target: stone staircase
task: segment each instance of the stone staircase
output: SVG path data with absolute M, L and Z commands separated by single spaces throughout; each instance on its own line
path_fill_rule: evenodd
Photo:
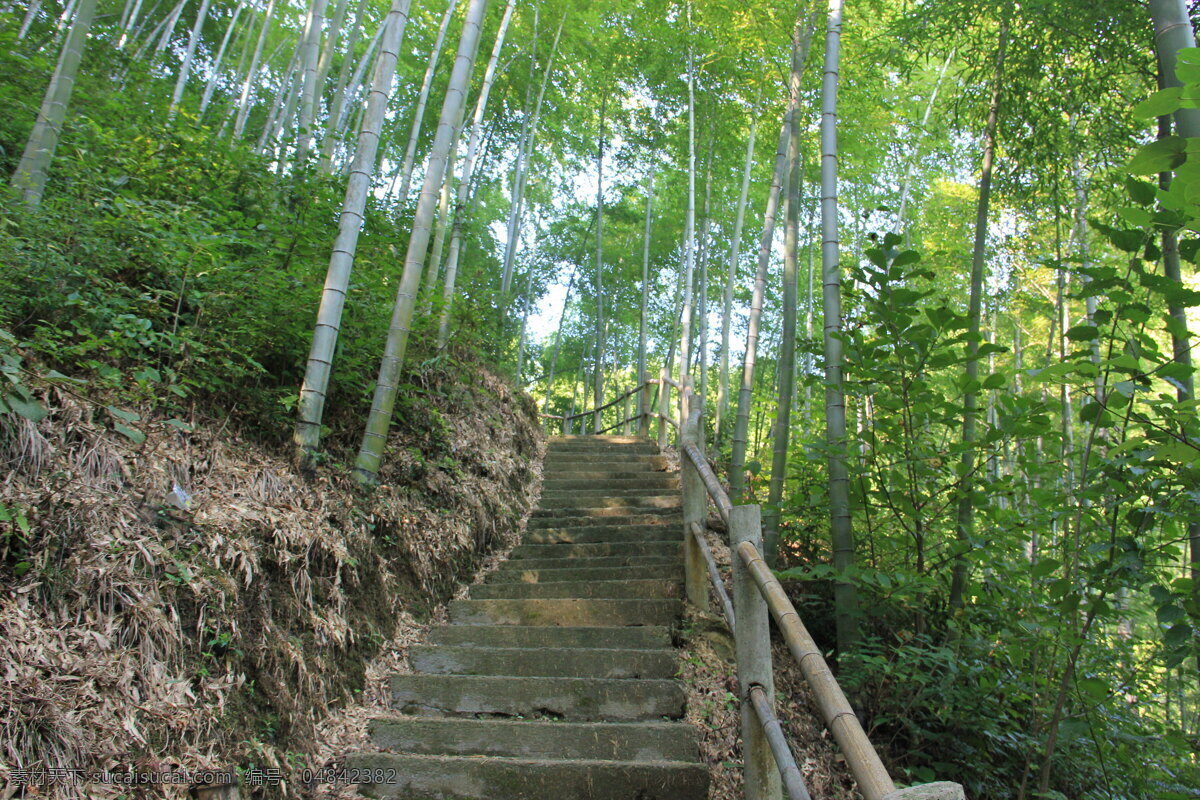
M 682 536 L 678 482 L 650 440 L 625 435 L 553 438 L 547 453 L 543 494 L 523 541 L 486 583 L 472 587 L 470 598 L 450 603 L 450 623 L 432 631 L 427 645 L 414 648 L 409 658 L 415 674 L 392 676 L 390 687 L 395 716 L 372 721 L 370 736 L 378 752 L 357 754 L 350 761 L 351 777 L 360 778 L 359 792 L 377 798 L 527 800 L 704 800 L 710 777 L 698 758 L 695 730 L 683 723 L 684 693 L 673 677 L 677 669 L 670 632 L 682 611 Z

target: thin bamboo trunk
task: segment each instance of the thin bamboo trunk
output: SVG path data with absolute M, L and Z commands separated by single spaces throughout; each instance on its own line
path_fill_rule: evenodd
M 920 149 L 920 136 L 925 133 L 942 84 L 949 67 L 955 57 L 956 49 L 952 49 L 939 71 L 938 75 L 923 113 L 912 155 L 909 159 L 901 185 L 897 216 L 899 226 L 907 238 L 907 229 L 905 223 L 905 212 L 911 189 L 911 179 L 918 160 Z
M 207 109 L 215 90 L 220 71 L 228 45 L 236 28 L 236 24 L 245 5 L 239 1 L 233 13 L 216 55 L 210 73 L 210 77 L 206 83 L 198 114 L 202 117 Z
M 454 167 L 459 137 L 455 137 L 447 162 L 446 176 L 441 189 L 433 245 L 428 256 L 424 271 L 423 299 L 422 312 L 426 315 L 431 313 L 440 271 L 441 261 L 449 219 L 451 195 L 454 187 Z
M 523 387 L 522 375 L 524 370 L 526 336 L 532 289 L 534 270 L 531 264 L 528 270 L 526 284 L 523 299 L 522 317 L 518 342 L 518 349 L 515 374 L 517 387 Z M 536 226 L 533 235 L 536 241 Z
M 364 218 L 366 198 L 372 179 L 372 171 L 388 100 L 393 85 L 399 48 L 407 23 L 411 0 L 394 0 L 385 22 L 385 30 L 351 172 L 323 292 L 304 380 L 300 391 L 299 414 L 295 436 L 299 459 L 310 463 L 319 446 L 324 405 L 358 238 Z
M 345 99 L 341 114 L 337 121 L 337 137 L 345 138 L 348 130 L 352 129 L 350 109 L 358 109 L 361 105 L 353 100 L 357 95 L 367 68 L 373 61 L 373 55 L 384 29 L 384 25 L 380 25 L 377 29 L 364 53 L 355 69 L 344 95 Z M 329 124 L 333 124 L 332 118 Z
M 97 0 L 81 0 L 78 11 L 72 23 L 55 70 L 50 81 L 22 156 L 11 180 L 12 185 L 19 191 L 26 208 L 35 209 L 40 205 L 54 155 L 63 126 L 81 60 L 85 51 L 88 33 L 96 12 Z
M 802 15 L 794 24 L 789 104 L 791 126 L 787 150 L 788 170 L 785 211 L 785 244 L 782 295 L 783 301 L 781 335 L 777 363 L 779 382 L 768 501 L 763 514 L 764 560 L 773 568 L 778 561 L 780 508 L 786 478 L 795 374 L 798 280 L 798 228 L 802 178 L 799 153 L 800 121 L 799 117 L 800 79 L 803 69 L 799 60 L 805 19 Z
M 534 87 L 534 79 L 537 57 L 537 32 L 539 16 L 536 6 L 534 12 L 534 26 L 528 78 L 521 117 L 522 123 L 510 188 L 510 202 L 504 253 L 502 263 L 500 290 L 501 315 L 502 319 L 508 315 L 508 305 L 517 247 L 519 243 L 523 209 L 523 194 L 527 152 L 526 144 L 530 134 L 531 110 Z
M 603 405 L 604 370 L 603 359 L 605 340 L 603 288 L 603 214 L 604 210 L 603 183 L 603 166 L 606 104 L 607 92 L 602 97 L 599 119 L 599 128 L 597 138 L 597 190 L 595 268 L 596 322 L 595 337 L 596 335 L 593 383 L 593 408 L 598 409 Z M 593 433 L 599 433 L 601 429 L 601 415 L 598 411 L 593 417 Z
M 281 73 L 280 86 L 274 98 L 265 119 L 262 132 L 255 146 L 255 150 L 262 153 L 266 152 L 268 142 L 276 130 L 278 119 L 284 112 L 283 108 L 287 97 L 290 93 L 289 88 L 293 86 L 299 60 L 300 48 L 299 43 L 293 50 L 293 54 L 285 70 Z
M 29 4 L 28 8 L 18 32 L 17 37 L 18 41 L 22 40 L 27 34 L 31 26 L 38 16 L 41 6 L 41 0 L 32 0 Z
M 979 338 L 991 182 L 995 155 L 998 120 L 1002 91 L 1003 71 L 1009 28 L 1006 8 L 1000 29 L 992 82 L 992 89 L 985 131 L 972 263 L 968 319 L 969 325 L 966 367 L 966 381 L 969 389 L 964 393 L 963 406 L 961 477 L 960 497 L 957 510 L 956 533 L 959 551 L 954 560 L 949 601 L 952 608 L 963 606 L 968 567 L 967 552 L 974 548 L 974 504 L 977 391 L 969 387 L 977 383 Z
M 699 382 L 697 388 L 698 396 L 706 408 L 708 379 L 708 277 L 709 247 L 712 171 L 713 140 L 710 134 L 708 149 L 704 200 L 699 247 L 699 272 L 697 309 L 698 331 L 698 346 L 696 355 L 699 363 Z
M 714 435 L 717 445 L 721 444 L 723 421 L 729 410 L 730 366 L 729 352 L 732 317 L 733 296 L 737 283 L 741 240 L 752 170 L 757 121 L 755 116 L 750 124 L 744 168 L 736 213 L 726 280 L 723 296 L 723 310 L 721 324 L 721 352 L 719 366 L 717 409 Z
M 411 128 L 402 165 L 397 175 L 400 179 L 399 192 L 395 195 L 402 205 L 406 202 L 410 188 L 418 141 L 425 110 L 443 45 L 448 28 L 458 4 L 458 0 L 449 0 L 441 21 L 428 61 L 422 84 L 414 110 Z
M 190 33 L 188 42 L 174 88 L 168 114 L 168 118 L 173 118 L 185 90 L 197 46 L 199 42 L 210 4 L 209 0 L 202 0 L 196 20 Z
M 680 353 L 678 381 L 681 386 L 687 388 L 690 358 L 693 305 L 693 287 L 695 223 L 695 63 L 692 40 L 695 31 L 692 26 L 691 5 L 689 1 L 687 8 L 688 41 L 687 62 L 688 84 L 688 158 L 686 207 L 684 233 L 683 298 L 680 321 Z M 690 411 L 688 394 L 681 391 L 679 421 L 681 426 L 689 419 Z
M 329 27 L 329 33 L 319 59 L 317 70 L 317 90 L 319 95 L 326 83 L 327 78 L 342 30 L 349 0 L 337 0 L 332 18 Z
M 1181 86 L 1175 69 L 1179 50 L 1196 46 L 1194 33 L 1186 5 L 1180 0 L 1150 0 L 1150 7 L 1155 29 L 1155 45 L 1159 63 L 1159 83 L 1165 87 Z M 1192 370 L 1191 343 L 1187 323 L 1187 308 L 1176 300 L 1168 301 L 1169 327 L 1171 335 L 1174 361 L 1185 368 L 1176 386 L 1178 399 L 1181 403 L 1195 398 L 1195 385 Z M 1167 229 L 1162 232 L 1164 276 L 1175 283 L 1183 283 L 1176 230 Z M 1193 520 L 1188 523 L 1188 535 L 1193 604 L 1200 606 L 1200 521 Z M 1187 138 L 1200 137 L 1200 109 L 1182 107 L 1173 114 L 1176 133 Z M 1193 640 L 1196 672 L 1200 674 L 1200 632 Z M 1159 118 L 1159 137 L 1170 135 L 1170 120 Z M 1170 186 L 1171 174 L 1165 173 L 1160 176 L 1160 186 L 1165 190 Z M 1181 704 L 1181 719 L 1185 718 Z
M 842 0 L 829 0 L 822 99 L 821 136 L 823 313 L 824 317 L 825 395 L 831 537 L 835 574 L 835 619 L 839 653 L 849 652 L 859 639 L 856 588 L 845 576 L 854 563 L 854 544 L 849 497 L 845 400 L 844 389 L 841 305 L 841 281 L 837 183 L 837 98 L 842 17 Z
M 462 231 L 468 203 L 471 181 L 483 133 L 483 120 L 509 23 L 515 6 L 515 0 L 508 0 L 481 84 L 480 92 L 472 116 L 471 133 L 458 188 L 452 226 L 450 247 L 447 257 L 437 340 L 438 348 L 444 347 L 449 337 L 449 328 L 459 260 L 462 244 Z
M 550 393 L 553 385 L 565 319 L 569 305 L 577 271 L 573 270 L 570 277 L 564 298 L 560 319 L 556 330 L 555 339 L 549 366 L 542 411 L 549 414 Z
M 790 137 L 792 112 L 788 110 L 784 116 L 776 152 L 773 174 L 764 215 L 763 231 L 759 242 L 757 267 L 749 317 L 731 458 L 730 477 L 731 500 L 736 504 L 742 501 L 745 485 L 745 465 L 758 345 L 765 288 L 775 230 L 775 219 L 782 187 L 786 174 L 788 145 Z
M 311 0 L 304 33 L 303 55 L 302 59 L 303 79 L 299 103 L 295 160 L 296 166 L 303 167 L 314 136 L 314 132 L 320 108 L 320 88 L 317 83 L 322 31 L 327 0 Z
M 339 71 L 337 83 L 332 96 L 327 126 L 323 133 L 318 164 L 318 173 L 329 175 L 332 170 L 332 157 L 336 146 L 340 139 L 340 123 L 347 100 L 347 90 L 351 72 L 354 63 L 353 56 L 361 35 L 364 15 L 369 3 L 360 0 L 354 19 L 347 34 L 346 49 Z
M 249 68 L 242 86 L 233 133 L 234 139 L 240 139 L 243 134 L 250 108 L 250 97 L 251 89 L 256 83 L 263 48 L 272 22 L 275 0 L 268 0 L 261 27 Z
M 416 210 L 402 274 L 377 382 L 375 395 L 355 468 L 357 478 L 366 484 L 377 481 L 403 363 L 426 251 L 429 243 L 431 223 L 444 177 L 451 144 L 460 126 L 487 0 L 470 0 L 456 58 L 447 88 L 422 190 Z
M 639 333 L 637 363 L 637 384 L 644 387 L 648 379 L 647 368 L 647 323 L 650 252 L 654 197 L 654 173 L 652 167 L 646 178 L 646 210 L 643 241 L 643 257 L 639 320 Z M 649 392 L 644 389 L 638 393 L 638 432 L 640 436 L 649 436 Z

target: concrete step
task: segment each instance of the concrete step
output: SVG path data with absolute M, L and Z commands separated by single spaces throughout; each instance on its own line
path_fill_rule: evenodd
M 610 542 L 575 543 L 567 544 L 522 544 L 514 548 L 506 565 L 517 569 L 521 568 L 520 561 L 527 558 L 537 559 L 560 558 L 590 558 L 606 556 L 676 556 L 682 558 L 682 541 L 664 541 Z
M 542 599 L 503 599 L 455 600 L 448 605 L 452 622 L 463 624 L 574 626 L 631 626 L 644 625 L 669 626 L 677 622 L 681 614 L 681 602 L 674 599 L 607 599 L 546 598 Z
M 566 491 L 582 490 L 591 493 L 610 492 L 619 496 L 628 491 L 641 491 L 654 489 L 679 490 L 680 486 L 678 473 L 656 472 L 637 477 L 615 477 L 607 476 L 603 473 L 590 473 L 591 477 L 576 476 L 565 478 L 560 478 L 553 475 L 545 475 L 543 482 L 543 495 Z
M 694 761 L 697 757 L 697 733 L 690 725 L 674 722 L 607 723 L 575 723 L 559 721 L 400 717 L 373 719 L 368 727 L 371 739 L 378 748 L 415 754 L 462 755 L 532 759 L 556 758 L 619 761 Z
M 440 675 L 395 675 L 390 678 L 391 705 L 399 712 L 419 716 L 448 716 L 481 714 L 531 717 L 577 721 L 622 721 L 657 720 L 664 717 L 678 719 L 683 715 L 685 698 L 682 688 L 673 680 L 653 679 L 630 680 L 597 678 Z
M 656 455 L 660 453 L 657 444 L 646 440 L 634 443 L 618 444 L 603 442 L 586 442 L 582 441 L 562 442 L 551 441 L 547 448 L 547 455 L 584 454 L 594 454 L 598 453 L 613 454 Z
M 525 760 L 500 758 L 376 754 L 355 754 L 348 761 L 349 768 L 365 775 L 391 779 L 385 783 L 359 783 L 359 791 L 368 797 L 413 800 L 488 800 L 561 800 L 569 798 L 597 800 L 705 800 L 708 789 L 708 772 L 703 765 L 686 762 L 638 762 L 591 760 Z
M 641 512 L 648 509 L 678 509 L 683 506 L 683 499 L 678 492 L 663 495 L 660 490 L 639 494 L 584 494 L 580 492 L 559 492 L 552 494 L 542 494 L 538 502 L 538 512 L 551 512 L 574 511 L 582 515 L 602 510 L 617 513 Z
M 578 557 L 565 561 L 561 558 L 524 558 L 517 561 L 509 561 L 502 563 L 497 571 L 516 570 L 520 571 L 563 568 L 567 564 L 574 568 L 603 568 L 660 566 L 664 568 L 673 568 L 682 565 L 682 558 L 676 556 L 614 555 L 616 556 Z
M 544 462 L 544 472 L 548 474 L 558 471 L 584 467 L 592 471 L 617 471 L 637 469 L 637 465 L 657 471 L 666 470 L 666 458 L 660 455 L 614 452 L 583 453 L 579 452 L 565 452 L 563 453 L 547 453 Z
M 557 527 L 562 527 L 582 521 L 586 524 L 622 524 L 609 518 L 618 517 L 633 520 L 640 518 L 651 520 L 657 516 L 675 515 L 682 518 L 679 501 L 674 504 L 663 507 L 651 506 L 540 508 L 534 511 L 530 517 L 530 522 L 547 519 L 560 521 Z M 641 519 L 630 524 L 646 524 Z
M 522 570 L 516 567 L 505 570 L 497 570 L 489 578 L 486 586 L 513 584 L 532 585 L 598 581 L 620 581 L 646 579 L 654 579 L 677 582 L 682 582 L 683 578 L 682 558 L 675 566 L 667 567 L 660 565 L 608 568 L 576 568 L 572 566 L 557 568 Z
M 670 630 L 664 626 L 590 627 L 465 624 L 453 624 L 434 628 L 429 632 L 428 641 L 433 644 L 456 646 L 547 648 L 648 649 L 659 649 L 671 646 Z
M 556 516 L 552 514 L 544 516 L 531 516 L 527 524 L 527 530 L 539 530 L 548 528 L 557 529 L 584 527 L 593 527 L 598 525 L 616 526 L 671 525 L 682 526 L 682 514 L 672 510 L 655 510 L 657 513 L 641 513 L 613 516 L 608 515 L 596 516 Z
M 652 443 L 655 441 L 647 436 L 641 436 L 634 434 L 602 434 L 596 435 L 592 434 L 576 435 L 569 434 L 552 436 L 548 440 L 548 445 L 553 446 L 564 443 L 589 442 L 620 444 L 637 444 Z
M 679 540 L 683 538 L 682 526 L 670 525 L 611 526 L 605 525 L 597 525 L 572 528 L 546 528 L 527 531 L 522 541 L 526 544 L 581 543 L 598 542 L 633 542 Z
M 667 462 L 659 456 L 650 461 L 636 462 L 601 463 L 589 460 L 553 463 L 545 462 L 541 473 L 548 479 L 557 480 L 573 479 L 571 477 L 596 477 L 596 479 L 610 479 L 610 477 L 640 477 L 652 475 L 678 475 L 677 471 L 667 471 Z
M 679 477 L 678 472 L 643 469 L 623 469 L 619 464 L 615 469 L 607 471 L 601 470 L 590 470 L 585 467 L 564 471 L 544 472 L 543 487 L 553 487 L 558 485 L 577 481 L 592 485 L 601 481 L 661 481 L 678 487 Z
M 680 583 L 658 578 L 620 579 L 592 581 L 563 581 L 538 583 L 513 581 L 477 585 L 471 589 L 471 597 L 475 599 L 590 598 L 636 599 L 649 598 L 674 598 L 680 596 Z
M 670 678 L 677 672 L 675 650 L 634 650 L 587 648 L 488 648 L 468 646 L 421 645 L 410 649 L 410 662 L 415 672 L 425 674 L 597 678 L 611 679 Z

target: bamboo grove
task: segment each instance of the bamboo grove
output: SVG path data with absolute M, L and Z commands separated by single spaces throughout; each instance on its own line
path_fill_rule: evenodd
M 470 347 L 506 369 L 549 416 L 574 418 L 660 375 L 691 379 L 704 406 L 710 453 L 737 496 L 764 503 L 768 552 L 830 649 L 869 728 L 908 777 L 952 776 L 977 797 L 1190 798 L 1200 779 L 1200 438 L 1191 350 L 1198 321 L 1200 54 L 1183 0 L 980 0 L 827 2 L 428 0 L 6 0 L 0 11 L 6 117 L 5 299 L 41 293 L 0 318 L 53 364 L 105 379 L 125 370 L 140 393 L 254 406 L 246 385 L 267 393 L 259 420 L 309 468 L 345 458 L 366 487 L 377 482 L 394 418 L 420 414 L 420 369 Z M 56 246 L 39 255 L 38 240 L 102 234 L 125 242 L 103 262 L 80 268 Z M 659 407 L 635 396 L 567 427 L 596 433 Z M 135 291 L 119 309 L 108 294 L 152 272 L 165 288 L 151 300 Z

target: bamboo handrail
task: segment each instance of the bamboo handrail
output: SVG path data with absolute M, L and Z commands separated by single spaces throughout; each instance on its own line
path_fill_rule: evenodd
M 748 569 L 786 641 L 789 650 L 796 659 L 813 693 L 825 722 L 842 751 L 861 792 L 867 800 L 881 800 L 895 790 L 895 786 L 818 648 L 780 584 L 762 558 L 758 550 L 744 541 L 737 549 L 737 554 Z
M 633 422 L 640 419 L 642 415 L 638 414 L 627 418 L 592 435 L 601 435 L 620 427 L 625 424 Z
M 551 417 L 566 421 L 570 421 L 594 415 L 607 409 L 627 398 L 649 385 L 658 383 L 658 379 L 650 379 L 606 403 L 600 407 L 584 411 L 574 415 Z M 551 416 L 543 414 L 542 416 Z
M 705 539 L 703 528 L 697 524 L 693 524 L 690 529 L 690 533 L 694 538 L 704 557 L 711 583 L 717 595 L 722 607 L 723 614 L 731 632 L 735 630 L 735 622 L 736 618 L 732 602 L 725 587 L 713 555 Z
M 780 771 L 783 782 L 790 800 L 812 800 L 780 723 L 774 712 L 771 701 L 762 687 L 756 684 L 750 687 L 749 694 L 752 705 L 765 734 Z
M 721 517 L 728 524 L 732 504 L 727 494 L 721 486 L 715 474 L 697 446 L 691 442 L 685 442 L 682 447 L 685 453 L 695 466 L 703 481 L 707 492 L 714 502 Z

